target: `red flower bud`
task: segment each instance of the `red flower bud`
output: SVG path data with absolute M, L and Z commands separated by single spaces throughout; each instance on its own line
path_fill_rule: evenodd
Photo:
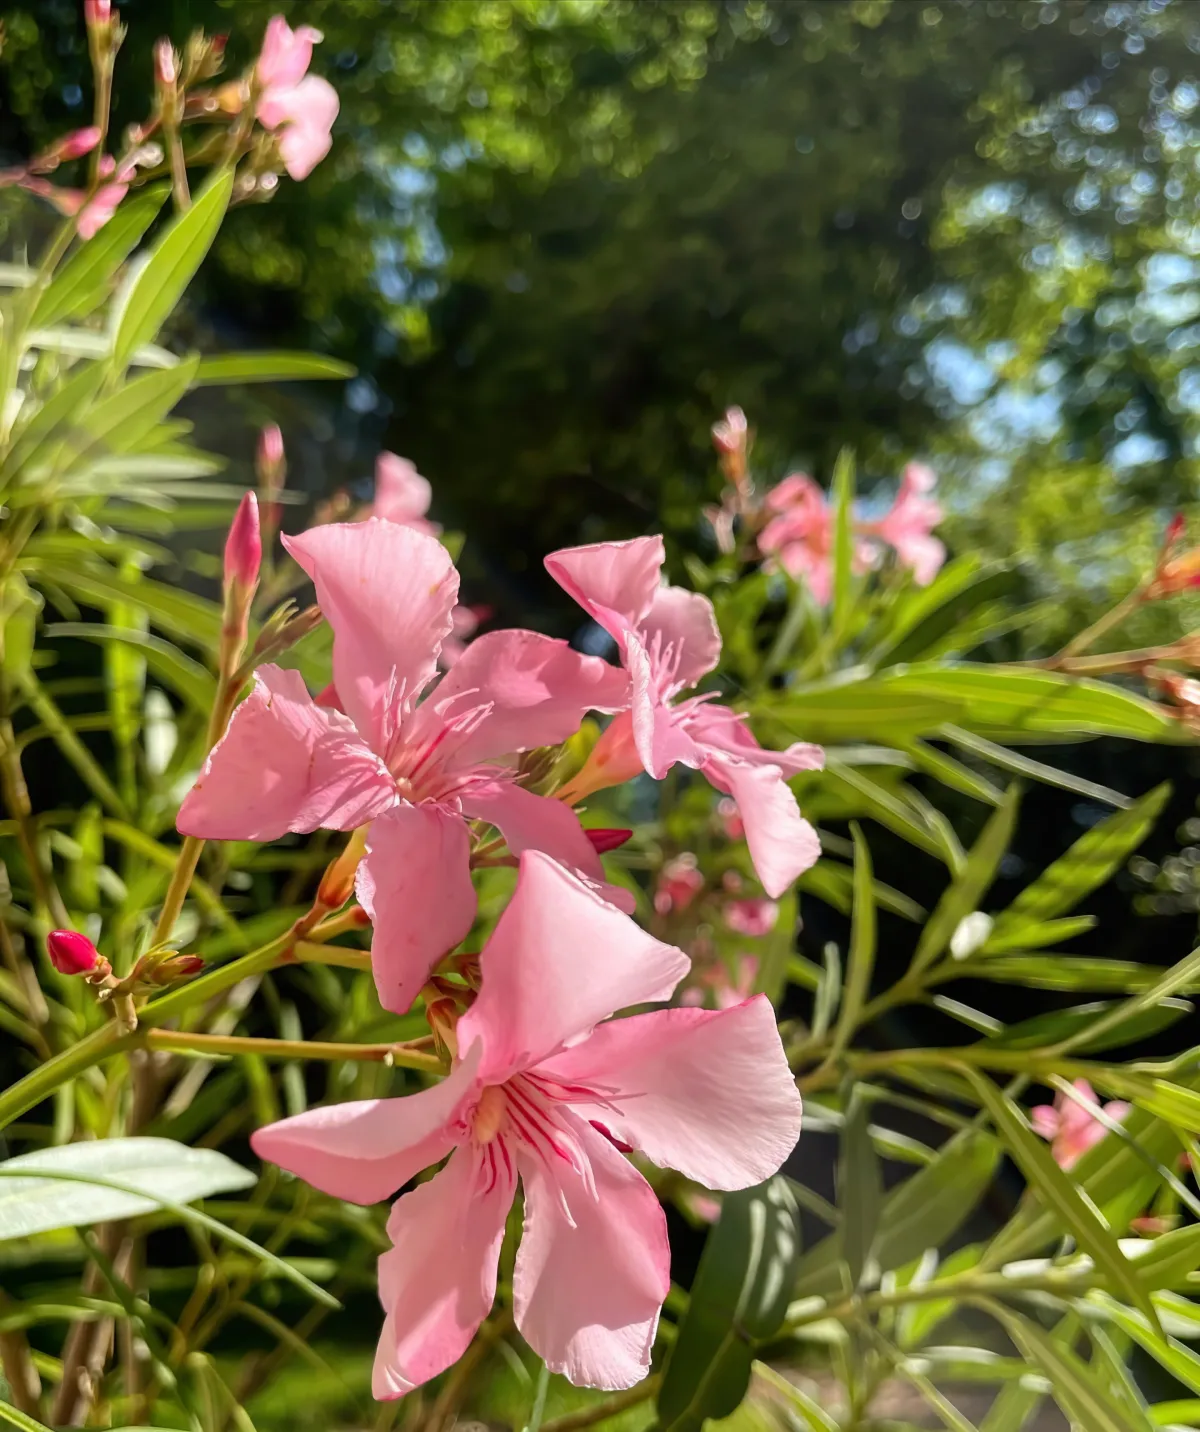
M 1186 516 L 1180 512 L 1173 516 L 1166 530 L 1164 537 L 1164 547 L 1169 548 L 1180 540 L 1186 530 Z
M 237 584 L 246 589 L 253 588 L 258 580 L 262 557 L 262 545 L 257 498 L 251 490 L 243 495 L 231 525 L 224 553 L 224 578 L 226 587 Z
M 84 0 L 84 12 L 86 24 L 91 27 L 107 26 L 111 20 L 111 0 Z
M 93 971 L 101 958 L 94 944 L 83 934 L 69 930 L 53 930 L 46 937 L 47 953 L 55 969 L 64 975 L 77 975 L 86 974 Z
M 584 832 L 598 854 L 604 854 L 620 847 L 632 838 L 633 831 L 628 829 L 602 828 L 600 829 L 589 829 Z

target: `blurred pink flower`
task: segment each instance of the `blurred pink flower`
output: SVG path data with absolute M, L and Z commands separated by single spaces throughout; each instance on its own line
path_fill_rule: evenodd
M 831 509 L 821 488 L 806 474 L 791 474 L 767 492 L 764 509 L 775 514 L 758 535 L 758 549 L 767 558 L 778 563 L 793 579 L 806 581 L 816 603 L 824 606 L 830 601 L 832 587 L 833 522 Z
M 779 908 L 775 901 L 763 898 L 750 898 L 730 902 L 723 908 L 724 919 L 729 928 L 739 933 L 752 937 L 763 937 L 774 929 L 778 918 Z
M 1035 1106 L 1030 1113 L 1030 1123 L 1035 1132 L 1052 1143 L 1052 1154 L 1063 1169 L 1070 1169 L 1087 1150 L 1104 1138 L 1108 1131 L 1103 1124 L 1077 1102 L 1059 1091 L 1052 1104 Z M 1092 1086 L 1085 1080 L 1077 1079 L 1072 1086 L 1082 1098 L 1100 1107 L 1111 1120 L 1119 1122 L 1129 1113 L 1130 1105 L 1123 1101 L 1114 1101 L 1100 1105 Z
M 735 801 L 728 797 L 724 797 L 717 803 L 717 814 L 721 821 L 724 832 L 727 838 L 734 841 L 742 839 L 745 833 L 745 828 Z
M 661 915 L 685 910 L 705 887 L 705 878 L 698 868 L 696 856 L 689 852 L 685 852 L 665 864 L 658 877 L 653 900 L 655 910 Z
M 931 495 L 937 481 L 935 471 L 922 464 L 911 462 L 904 469 L 899 490 L 890 511 L 878 522 L 861 526 L 864 534 L 876 536 L 894 548 L 900 564 L 911 569 L 917 584 L 924 586 L 933 580 L 946 558 L 946 550 L 942 542 L 930 534 L 943 518 L 942 508 Z
M 730 1009 L 742 1003 L 753 995 L 759 964 L 758 957 L 744 953 L 738 958 L 736 978 L 732 978 L 724 961 L 719 959 L 694 975 L 694 982 L 680 997 L 681 1004 L 691 1007 L 702 1007 L 710 998 L 719 1010 Z
M 666 1222 L 655 1193 L 619 1150 L 635 1146 L 658 1165 L 714 1190 L 741 1189 L 778 1170 L 801 1134 L 801 1104 L 767 999 L 759 996 L 720 1013 L 676 1008 L 609 1020 L 615 1010 L 668 999 L 689 966 L 684 953 L 651 937 L 543 855 L 524 853 L 515 894 L 481 952 L 481 993 L 455 1027 L 458 1058 L 447 1079 L 417 1094 L 319 1107 L 260 1129 L 252 1138 L 255 1151 L 335 1197 L 366 1205 L 390 1196 L 422 1170 L 450 1156 L 443 1169 L 395 1202 L 386 1227 L 393 1246 L 379 1260 L 379 1289 L 386 1316 L 371 1383 L 376 1398 L 398 1398 L 458 1362 L 494 1303 L 499 1254 L 519 1178 L 524 1190 L 524 1226 L 512 1278 L 515 1325 L 548 1367 L 576 1384 L 617 1390 L 644 1378 L 671 1272 Z M 586 949 L 603 951 L 603 960 L 579 961 Z
M 374 499 L 368 514 L 436 536 L 441 531 L 441 527 L 425 518 L 433 498 L 430 482 L 418 472 L 414 464 L 392 452 L 384 451 L 376 458 Z
M 340 108 L 337 93 L 325 79 L 307 74 L 314 44 L 323 38 L 321 32 L 310 26 L 302 26 L 293 31 L 282 15 L 274 15 L 268 23 L 256 69 L 261 92 L 257 107 L 257 118 L 268 130 L 281 130 L 278 139 L 280 154 L 289 175 L 297 181 L 306 178 L 331 148 L 331 128 Z
M 112 182 L 101 186 L 79 211 L 77 223 L 78 233 L 82 239 L 87 240 L 91 238 L 109 221 L 128 192 L 128 185 L 120 182 Z

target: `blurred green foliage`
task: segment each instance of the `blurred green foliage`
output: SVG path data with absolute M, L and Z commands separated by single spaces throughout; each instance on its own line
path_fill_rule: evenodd
M 452 517 L 489 534 L 483 555 L 518 580 L 530 550 L 664 525 L 686 547 L 704 544 L 695 526 L 697 482 L 711 413 L 736 400 L 760 423 L 763 457 L 828 473 L 838 447 L 853 441 L 868 478 L 889 478 L 907 454 L 924 451 L 959 482 L 958 543 L 1028 557 L 1062 601 L 1048 618 L 1050 639 L 1147 560 L 1165 510 L 1195 499 L 1197 406 L 1194 241 L 1200 17 L 1194 5 L 1153 0 L 903 0 L 735 0 L 498 0 L 316 0 L 278 7 L 325 30 L 321 60 L 344 104 L 334 159 L 268 208 L 234 215 L 207 276 L 208 313 L 254 340 L 309 342 L 351 358 L 365 374 L 346 414 L 365 446 L 385 442 L 417 459 Z M 3 142 L 19 154 L 79 117 L 86 62 L 75 0 L 5 7 Z M 146 67 L 154 36 L 198 24 L 229 32 L 232 64 L 251 58 L 266 6 L 183 0 L 125 7 L 129 63 Z

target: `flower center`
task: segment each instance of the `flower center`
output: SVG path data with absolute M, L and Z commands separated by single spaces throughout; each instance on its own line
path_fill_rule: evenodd
M 474 1113 L 472 1132 L 476 1142 L 487 1145 L 500 1133 L 508 1119 L 507 1101 L 503 1086 L 487 1086 L 482 1092 Z

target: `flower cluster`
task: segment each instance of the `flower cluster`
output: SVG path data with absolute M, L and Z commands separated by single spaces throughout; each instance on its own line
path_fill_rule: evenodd
M 79 237 L 88 241 L 110 220 L 132 187 L 170 172 L 178 200 L 187 206 L 186 170 L 193 157 L 203 162 L 222 147 L 212 143 L 212 125 L 229 126 L 224 161 L 249 160 L 237 176 L 236 198 L 268 197 L 276 186 L 281 167 L 294 181 L 306 178 L 331 148 L 331 130 L 340 108 L 337 93 L 327 80 L 308 74 L 314 44 L 323 38 L 311 25 L 292 30 L 281 14 L 269 20 L 260 54 L 244 75 L 215 87 L 209 84 L 224 66 L 225 37 L 196 34 L 180 56 L 166 38 L 154 45 L 155 110 L 144 122 L 127 128 L 119 154 L 106 154 L 107 121 L 71 132 L 25 164 L 0 171 L 0 187 L 14 184 L 40 197 L 74 222 Z M 110 78 L 101 95 L 110 95 L 113 64 L 125 34 L 108 0 L 85 0 L 84 11 L 89 45 L 95 71 Z M 90 182 L 86 188 L 56 184 L 46 177 L 61 165 L 91 154 Z M 207 129 L 193 156 L 186 153 L 179 135 L 183 125 L 204 124 Z
M 575 804 L 603 786 L 685 765 L 734 798 L 763 887 L 776 896 L 819 856 L 817 837 L 800 813 L 786 778 L 821 763 L 818 748 L 761 749 L 741 717 L 708 695 L 684 695 L 716 666 L 722 644 L 709 601 L 663 582 L 659 537 L 563 550 L 546 559 L 549 572 L 617 642 L 619 667 L 530 630 L 497 630 L 475 638 L 439 676 L 445 644 L 455 639 L 459 574 L 428 519 L 429 485 L 402 459 L 383 454 L 371 515 L 316 526 L 282 543 L 311 579 L 333 634 L 333 684 L 314 699 L 297 672 L 263 664 L 179 812 L 178 829 L 191 837 L 263 841 L 319 829 L 354 832 L 317 898 L 331 909 L 351 895 L 351 880 L 372 923 L 371 967 L 382 1005 L 400 1014 L 420 1000 L 448 1065 L 445 1079 L 412 1096 L 321 1106 L 257 1131 L 254 1149 L 331 1195 L 365 1204 L 387 1198 L 449 1155 L 441 1170 L 396 1201 L 378 1279 L 386 1317 L 372 1383 L 379 1398 L 399 1397 L 457 1361 L 495 1297 L 498 1253 L 519 1182 L 525 1221 L 512 1284 L 515 1323 L 549 1367 L 584 1385 L 623 1389 L 645 1376 L 670 1273 L 664 1214 L 650 1186 L 624 1155 L 634 1149 L 713 1191 L 749 1187 L 776 1172 L 799 1138 L 801 1106 L 767 999 L 744 984 L 715 1010 L 682 1006 L 613 1018 L 631 1007 L 670 1001 L 691 967 L 687 955 L 638 927 L 628 891 L 607 882 L 600 855 L 628 839 L 629 831 L 583 830 Z M 516 890 L 479 955 L 455 953 L 476 921 L 475 866 L 515 864 Z M 613 718 L 588 760 L 568 783 L 555 788 L 555 753 L 592 711 Z M 226 595 L 253 587 L 259 548 L 244 530 L 258 510 L 247 501 L 235 522 Z M 746 916 L 757 931 L 775 907 L 746 900 Z M 272 433 L 271 469 L 283 459 Z

